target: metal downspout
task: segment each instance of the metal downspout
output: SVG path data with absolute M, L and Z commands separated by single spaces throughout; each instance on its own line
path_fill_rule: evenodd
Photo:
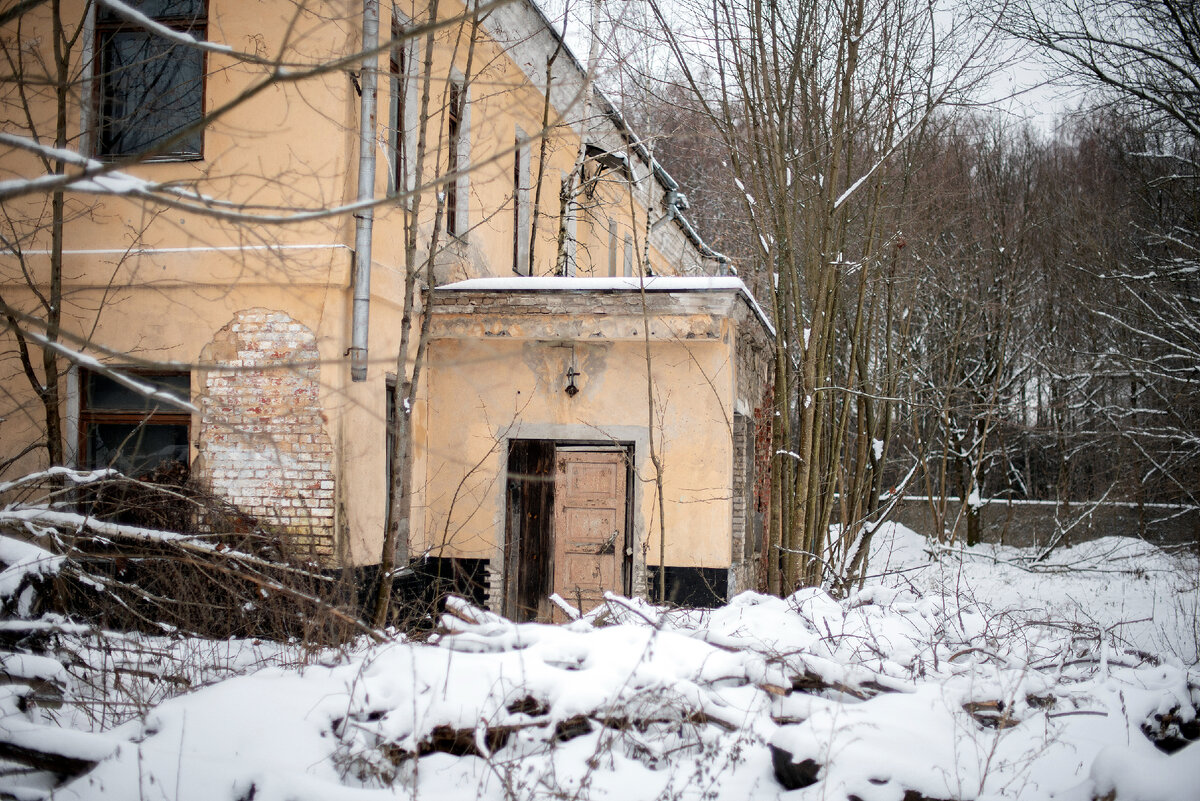
M 677 206 L 678 193 L 676 189 L 672 189 L 667 191 L 665 200 L 666 212 L 663 217 L 653 223 L 650 228 L 651 233 L 661 226 L 666 223 L 677 218 L 679 212 Z
M 357 382 L 366 381 L 367 375 L 372 236 L 374 210 L 370 203 L 374 198 L 377 100 L 377 86 L 379 26 L 379 0 L 363 0 L 363 57 L 360 71 L 361 99 L 359 143 L 359 169 L 357 203 L 365 205 L 356 212 L 351 346 L 349 350 L 351 358 L 351 380 Z

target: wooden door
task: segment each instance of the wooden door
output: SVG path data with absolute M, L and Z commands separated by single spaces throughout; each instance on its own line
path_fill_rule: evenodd
M 626 546 L 626 465 L 624 450 L 560 450 L 557 454 L 557 469 L 554 487 L 555 505 L 553 590 L 584 613 L 601 603 L 605 591 L 620 592 L 623 586 L 621 570 Z M 556 612 L 553 618 L 560 619 L 561 615 Z

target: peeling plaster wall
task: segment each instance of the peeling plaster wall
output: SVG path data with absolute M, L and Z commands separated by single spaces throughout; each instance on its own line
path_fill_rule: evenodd
M 326 429 L 319 396 L 320 362 L 314 333 L 284 312 L 255 308 L 238 312 L 232 321 L 218 332 L 203 352 L 203 361 L 220 367 L 201 373 L 201 424 L 196 471 L 213 489 L 246 512 L 287 531 L 299 553 L 320 561 L 330 561 L 334 554 L 334 506 L 333 447 Z

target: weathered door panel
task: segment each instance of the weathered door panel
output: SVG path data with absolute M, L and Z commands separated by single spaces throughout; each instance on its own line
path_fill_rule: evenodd
M 605 591 L 620 592 L 623 586 L 621 573 L 626 539 L 626 467 L 624 451 L 590 451 L 560 450 L 557 455 L 557 470 L 555 479 L 554 572 L 553 590 L 573 605 L 580 606 L 586 611 L 602 602 Z M 554 619 L 562 618 L 557 612 Z

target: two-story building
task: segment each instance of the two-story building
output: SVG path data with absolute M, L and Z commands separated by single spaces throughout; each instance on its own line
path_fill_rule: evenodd
M 0 276 L 8 326 L 0 338 L 0 451 L 7 477 L 46 466 L 47 396 L 59 415 L 63 462 L 145 475 L 166 462 L 186 463 L 192 478 L 273 527 L 326 566 L 378 564 L 394 477 L 390 441 L 401 415 L 411 415 L 412 495 L 402 555 L 454 565 L 483 583 L 490 605 L 515 616 L 547 615 L 550 592 L 586 606 L 604 591 L 643 595 L 664 564 L 670 598 L 715 600 L 758 583 L 771 420 L 769 322 L 745 288 L 686 221 L 686 197 L 593 83 L 531 0 L 414 3 L 163 0 L 64 3 L 34 5 L 5 23 L 3 45 L 13 77 L 5 82 L 0 201 L 4 213 Z M 411 409 L 391 402 L 418 362 L 422 366 Z M 139 385 L 163 388 L 182 403 L 139 391 Z M 40 355 L 47 334 L 58 343 L 49 362 Z

